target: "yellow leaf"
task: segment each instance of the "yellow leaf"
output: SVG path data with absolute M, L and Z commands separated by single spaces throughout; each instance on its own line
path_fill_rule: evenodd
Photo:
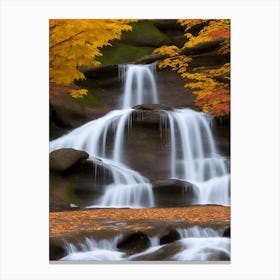
M 72 89 L 70 91 L 70 95 L 74 98 L 81 98 L 85 95 L 87 95 L 88 91 L 87 89 L 80 89 L 76 90 Z

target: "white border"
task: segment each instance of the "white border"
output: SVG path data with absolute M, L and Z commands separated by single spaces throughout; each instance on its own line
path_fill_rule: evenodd
M 163 280 L 178 279 L 280 279 L 279 260 L 279 130 L 279 2 L 267 0 L 261 1 L 139 1 L 18 1 L 1 1 L 1 194 L 1 209 L 0 280 L 11 279 L 101 279 L 159 279 Z M 230 265 L 152 265 L 54 265 L 48 263 L 48 18 L 63 18 L 230 18 L 232 25 L 232 216 L 232 259 Z

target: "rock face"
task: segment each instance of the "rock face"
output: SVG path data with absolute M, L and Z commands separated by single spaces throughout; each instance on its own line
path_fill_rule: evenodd
M 155 199 L 155 203 L 161 207 L 175 207 L 189 205 L 193 202 L 197 191 L 197 187 L 190 183 L 186 181 L 173 179 L 169 179 L 165 180 L 152 181 L 153 186 L 153 190 Z
M 215 135 L 216 144 L 219 151 L 224 155 L 229 157 L 230 155 L 230 119 L 229 115 L 224 117 L 217 118 L 219 117 L 217 117 L 213 119 L 211 127 L 212 127 L 213 134 Z
M 79 151 L 74 149 L 65 148 L 63 149 L 56 150 L 50 153 L 50 170 L 53 171 L 64 171 L 68 169 L 78 162 L 79 161 L 83 159 L 87 159 L 89 157 L 88 153 L 87 153 L 83 151 Z
M 159 128 L 160 126 L 161 118 L 165 115 L 162 111 L 162 110 L 166 110 L 168 111 L 173 109 L 174 108 L 165 105 L 159 104 L 145 104 L 141 105 L 137 105 L 132 108 L 135 109 L 132 113 L 132 120 L 133 124 L 138 124 L 142 126 L 146 125 L 151 126 L 151 125 L 156 127 L 154 128 Z
M 173 107 L 168 106 L 163 104 L 140 104 L 142 105 L 137 105 L 133 107 L 133 109 L 146 111 L 155 110 L 157 111 L 162 110 L 169 110 L 167 111 L 173 110 Z

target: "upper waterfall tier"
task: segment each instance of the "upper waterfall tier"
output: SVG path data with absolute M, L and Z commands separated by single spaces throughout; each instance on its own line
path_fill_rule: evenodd
M 156 63 L 146 65 L 119 65 L 119 79 L 123 80 L 124 86 L 124 93 L 121 99 L 121 108 L 125 109 L 126 108 L 130 108 L 136 105 L 147 103 L 152 103 L 157 104 L 159 102 L 156 83 L 155 79 L 154 74 L 156 70 Z

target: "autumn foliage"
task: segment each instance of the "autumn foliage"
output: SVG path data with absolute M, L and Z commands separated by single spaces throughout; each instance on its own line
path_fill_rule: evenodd
M 117 232 L 121 232 L 125 230 L 141 231 L 151 229 L 147 225 L 141 223 L 142 220 L 151 221 L 155 224 L 155 221 L 159 221 L 168 223 L 175 220 L 178 221 L 192 223 L 207 223 L 217 221 L 220 223 L 230 223 L 230 207 L 208 205 L 210 206 L 194 206 L 175 208 L 154 208 L 132 209 L 97 209 L 77 211 L 57 212 L 51 212 L 49 217 L 50 219 L 50 237 L 66 236 L 65 235 L 77 232 L 77 228 L 81 231 L 90 233 L 100 231 L 108 230 L 112 231 L 112 223 L 114 223 L 119 224 L 114 227 L 113 231 Z M 119 221 L 126 221 L 126 223 L 119 223 Z M 108 219 L 112 222 L 108 225 Z
M 50 96 L 53 97 L 65 92 L 69 93 L 72 97 L 77 98 L 81 97 L 87 94 L 87 90 L 79 88 L 73 83 L 78 80 L 85 79 L 85 77 L 81 70 L 81 67 L 99 66 L 100 62 L 96 58 L 103 55 L 99 49 L 110 44 L 109 40 L 121 38 L 122 31 L 128 31 L 133 28 L 128 24 L 136 20 L 108 20 L 64 19 L 51 19 L 49 23 L 49 67 L 50 89 Z
M 216 116 L 221 116 L 229 114 L 230 110 L 230 62 L 228 62 L 223 65 L 216 67 L 203 67 L 191 68 L 190 65 L 192 58 L 187 55 L 187 49 L 190 48 L 195 47 L 203 43 L 219 40 L 221 41 L 217 51 L 222 55 L 230 53 L 230 20 L 207 20 L 193 19 L 191 20 L 179 20 L 177 22 L 185 28 L 185 32 L 186 42 L 182 48 L 179 48 L 175 46 L 163 46 L 155 50 L 154 53 L 168 55 L 168 57 L 159 63 L 159 67 L 162 68 L 170 67 L 174 71 L 178 72 L 183 78 L 187 80 L 185 87 L 191 88 L 196 96 L 196 105 L 202 108 L 203 112 L 208 112 Z M 201 29 L 197 35 L 193 35 L 190 31 L 194 28 L 202 25 Z

